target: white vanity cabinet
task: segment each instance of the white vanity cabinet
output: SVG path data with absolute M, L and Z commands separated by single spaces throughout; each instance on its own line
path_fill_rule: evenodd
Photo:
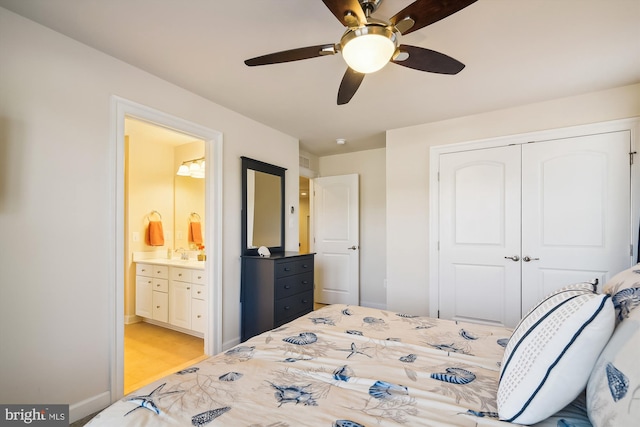
M 165 266 L 140 263 L 136 265 L 136 315 L 164 322 L 168 321 L 168 287 L 169 267 Z
M 195 268 L 180 267 L 169 265 L 159 265 L 150 263 L 136 262 L 136 315 L 152 320 L 156 324 L 199 336 L 203 335 L 206 325 L 206 278 L 204 270 Z

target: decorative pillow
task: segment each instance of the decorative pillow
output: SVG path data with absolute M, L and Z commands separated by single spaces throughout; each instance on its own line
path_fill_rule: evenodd
M 609 295 L 596 293 L 593 284 L 580 283 L 557 290 L 546 297 L 525 316 L 516 327 L 507 345 L 503 358 L 497 398 L 499 418 L 514 423 L 533 424 L 551 416 L 575 399 L 585 387 L 591 371 L 598 356 L 612 334 L 615 322 L 613 305 Z
M 612 296 L 612 300 L 616 311 L 616 322 L 618 323 L 628 317 L 631 310 L 640 305 L 640 263 L 615 275 L 604 285 L 603 292 Z
M 639 424 L 640 412 L 640 310 L 635 310 L 630 313 L 629 317 L 619 324 L 597 361 L 588 381 L 587 388 L 587 407 L 589 418 L 595 427 L 634 426 Z
M 535 424 L 535 427 L 593 427 L 593 426 L 587 414 L 586 394 L 583 392 L 573 401 L 568 405 L 556 413 L 540 422 Z

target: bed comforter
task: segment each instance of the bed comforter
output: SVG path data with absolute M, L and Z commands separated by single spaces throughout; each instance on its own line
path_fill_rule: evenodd
M 504 347 L 511 334 L 511 329 L 436 319 L 356 306 L 330 305 L 276 329 L 266 332 L 191 367 L 157 381 L 121 399 L 102 412 L 89 423 L 90 427 L 111 426 L 328 426 L 344 427 L 367 426 L 502 426 L 511 425 L 497 420 L 496 398 L 500 368 Z M 553 419 L 548 425 L 560 425 Z

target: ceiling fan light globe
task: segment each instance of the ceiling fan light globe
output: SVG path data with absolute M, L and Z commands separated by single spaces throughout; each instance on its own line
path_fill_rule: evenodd
M 396 49 L 397 38 L 394 32 L 385 27 L 376 25 L 369 25 L 346 33 L 343 37 L 341 44 L 343 57 L 348 66 L 355 71 L 362 73 L 371 73 L 379 70 L 385 66 L 392 57 Z

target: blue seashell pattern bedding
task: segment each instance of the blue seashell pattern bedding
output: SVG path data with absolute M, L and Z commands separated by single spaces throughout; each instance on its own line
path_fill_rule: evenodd
M 343 426 L 503 426 L 514 425 L 498 420 L 496 402 L 500 365 L 511 330 L 506 328 L 450 321 L 357 306 L 329 305 L 274 330 L 263 333 L 235 347 L 146 386 L 121 399 L 96 416 L 88 425 L 92 427 L 115 426 Z M 567 419 L 557 418 L 547 425 L 582 425 Z M 616 391 L 623 390 L 624 380 L 620 379 Z

